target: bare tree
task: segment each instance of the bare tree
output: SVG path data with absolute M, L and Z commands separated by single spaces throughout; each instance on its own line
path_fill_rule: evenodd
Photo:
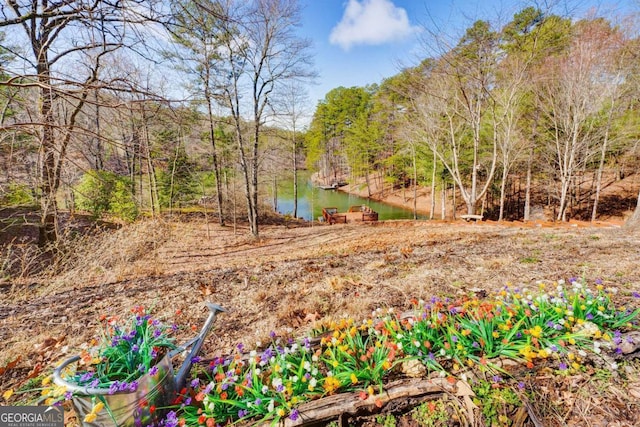
M 271 111 L 268 107 L 275 105 L 271 98 L 276 96 L 275 88 L 292 80 L 310 77 L 312 74 L 310 70 L 311 61 L 308 51 L 310 45 L 308 41 L 297 37 L 294 31 L 300 20 L 300 10 L 297 0 L 255 0 L 249 3 L 232 1 L 227 2 L 223 9 L 230 18 L 225 25 L 225 33 L 221 36 L 225 46 L 221 51 L 221 58 L 225 63 L 219 88 L 221 95 L 218 100 L 230 111 L 234 126 L 241 170 L 244 178 L 248 218 L 251 232 L 255 237 L 259 237 L 258 218 L 258 195 L 261 131 Z
M 545 124 L 551 131 L 547 133 L 547 147 L 553 158 L 560 184 L 557 220 L 567 220 L 567 211 L 571 188 L 575 179 L 575 175 L 598 151 L 600 136 L 595 121 L 597 114 L 602 111 L 610 97 L 611 90 L 606 87 L 608 79 L 602 78 L 610 58 L 608 50 L 607 39 L 601 39 L 605 34 L 598 27 L 603 22 L 595 21 L 583 21 L 575 27 L 576 32 L 569 49 L 560 55 L 550 57 L 545 64 L 546 72 L 541 81 L 537 95 L 538 104 Z
M 497 38 L 486 21 L 477 21 L 466 33 L 456 47 L 445 53 L 433 65 L 425 69 L 422 90 L 416 92 L 413 109 L 418 116 L 417 122 L 423 127 L 422 134 L 436 156 L 451 175 L 466 205 L 468 214 L 475 214 L 479 204 L 491 184 L 497 166 L 498 133 L 496 109 L 496 103 L 490 94 L 490 89 L 495 83 L 495 75 L 497 67 L 497 58 L 496 54 Z M 490 134 L 487 138 L 482 133 L 486 121 L 490 122 Z
M 219 36 L 221 32 L 220 23 L 226 19 L 220 6 L 213 0 L 183 0 L 172 4 L 175 10 L 174 19 L 170 27 L 176 45 L 180 48 L 170 56 L 179 63 L 178 69 L 192 77 L 193 84 L 192 91 L 199 102 L 204 102 L 206 109 L 208 136 L 212 149 L 211 153 L 216 184 L 216 198 L 219 224 L 224 226 L 225 222 L 222 210 L 223 201 L 221 171 L 216 136 L 216 129 L 217 119 L 214 114 L 215 94 L 215 84 L 221 59 L 219 51 L 220 45 Z
M 39 142 L 40 205 L 41 209 L 40 240 L 42 244 L 56 240 L 57 231 L 57 204 L 56 197 L 70 141 L 77 126 L 78 116 L 87 102 L 90 93 L 103 84 L 100 75 L 106 56 L 128 45 L 127 38 L 133 31 L 135 25 L 147 21 L 147 17 L 140 16 L 138 12 L 152 10 L 151 2 L 140 0 L 125 3 L 105 1 L 50 2 L 46 0 L 33 0 L 24 2 L 8 1 L 0 6 L 0 28 L 6 29 L 11 35 L 14 46 L 25 46 L 25 50 L 11 49 L 9 45 L 3 47 L 10 49 L 19 64 L 12 70 L 31 70 L 31 73 L 17 72 L 2 84 L 25 88 L 35 95 L 35 102 L 38 107 L 37 115 L 31 122 L 15 124 L 36 136 Z
M 291 141 L 291 165 L 293 176 L 293 199 L 294 203 L 292 215 L 296 219 L 298 207 L 298 172 L 299 166 L 298 162 L 300 154 L 301 143 L 299 136 L 301 121 L 309 112 L 304 108 L 309 102 L 308 96 L 304 88 L 299 81 L 292 80 L 281 89 L 281 94 L 279 98 L 277 110 L 281 112 L 278 119 L 285 129 L 289 129 L 288 135 L 290 135 Z

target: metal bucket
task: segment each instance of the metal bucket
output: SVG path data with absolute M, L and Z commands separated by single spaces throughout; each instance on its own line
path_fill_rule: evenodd
M 68 366 L 80 360 L 80 356 L 75 356 L 67 360 L 54 370 L 53 377 L 56 384 L 64 387 L 73 394 L 72 405 L 78 417 L 79 423 L 84 427 L 134 427 L 145 426 L 158 423 L 165 415 L 166 407 L 171 406 L 185 383 L 195 357 L 200 350 L 205 338 L 213 324 L 217 312 L 227 311 L 220 306 L 210 303 L 205 303 L 211 312 L 199 334 L 190 341 L 168 354 L 156 364 L 157 371 L 154 375 L 146 374 L 138 379 L 138 385 L 135 391 L 123 391 L 111 393 L 109 389 L 85 387 L 70 383 L 62 378 L 62 371 Z M 175 376 L 172 362 L 172 358 L 191 346 L 191 350 Z M 89 422 L 85 421 L 86 416 L 91 414 L 94 406 L 101 401 L 105 407 L 95 414 L 97 419 Z
M 125 391 L 109 394 L 109 390 L 84 387 L 73 385 L 69 383 L 64 384 L 69 391 L 73 392 L 72 405 L 78 417 L 80 424 L 85 427 L 124 427 L 145 426 L 156 423 L 164 417 L 165 413 L 163 409 L 172 404 L 177 395 L 176 384 L 171 359 L 168 354 L 156 365 L 157 371 L 154 375 L 146 374 L 138 380 L 138 386 L 135 391 Z M 104 403 L 104 408 L 96 414 L 96 419 L 90 422 L 85 421 L 85 417 L 91 413 L 95 405 L 100 402 Z M 62 369 L 69 364 L 79 360 L 78 355 L 61 365 Z

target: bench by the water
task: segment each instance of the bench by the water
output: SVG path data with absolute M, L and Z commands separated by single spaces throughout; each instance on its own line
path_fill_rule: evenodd
M 369 222 L 378 221 L 378 213 L 374 211 L 366 205 L 351 206 L 346 213 L 339 213 L 337 208 L 333 207 L 322 208 L 322 219 L 329 224 L 353 222 L 361 221 L 364 222 Z
M 483 219 L 483 215 L 478 215 L 466 214 L 464 215 L 460 215 L 460 218 L 468 222 L 471 221 L 482 221 Z

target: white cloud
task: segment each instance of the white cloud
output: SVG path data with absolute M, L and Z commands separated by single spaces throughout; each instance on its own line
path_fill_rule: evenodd
M 339 45 L 345 50 L 349 50 L 353 45 L 362 44 L 377 45 L 406 38 L 417 30 L 417 27 L 411 26 L 405 9 L 395 6 L 391 0 L 349 0 L 342 19 L 332 30 L 330 36 L 330 43 Z

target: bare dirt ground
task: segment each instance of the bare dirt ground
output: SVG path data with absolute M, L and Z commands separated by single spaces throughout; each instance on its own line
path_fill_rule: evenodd
M 125 314 L 136 305 L 151 306 L 156 314 L 182 326 L 181 339 L 194 334 L 206 317 L 205 300 L 219 304 L 230 311 L 220 315 L 202 353 L 206 357 L 229 353 L 240 341 L 251 348 L 258 341 L 267 342 L 270 331 L 299 337 L 308 333 L 314 319 L 347 317 L 362 318 L 378 307 L 409 308 L 409 299 L 497 290 L 506 284 L 531 285 L 540 280 L 549 282 L 582 276 L 589 284 L 600 278 L 606 286 L 618 288 L 620 303 L 636 304 L 630 294 L 640 291 L 640 234 L 622 228 L 620 222 L 555 224 L 538 222 L 505 224 L 426 221 L 389 221 L 380 223 L 312 226 L 296 224 L 262 226 L 260 239 L 251 238 L 246 228 L 222 227 L 197 219 L 163 221 L 147 221 L 108 232 L 68 261 L 65 273 L 46 278 L 0 282 L 0 368 L 0 390 L 19 387 L 31 375 L 50 370 L 54 363 L 79 352 L 80 345 L 94 336 L 101 315 Z M 600 386 L 586 376 L 559 384 L 547 379 L 545 400 L 552 408 L 544 425 L 633 425 L 640 417 L 639 400 L 628 393 L 640 384 L 636 369 L 630 377 L 610 385 L 604 402 L 601 393 L 582 393 L 587 385 Z

